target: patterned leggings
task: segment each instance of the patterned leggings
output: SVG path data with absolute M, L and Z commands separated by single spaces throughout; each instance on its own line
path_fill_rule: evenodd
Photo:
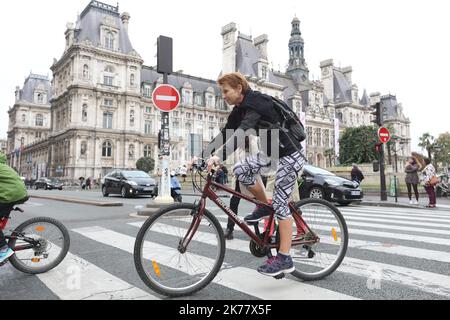
M 306 162 L 298 151 L 290 155 L 280 158 L 278 163 L 274 190 L 272 198 L 273 208 L 279 220 L 285 220 L 291 218 L 291 213 L 289 209 L 288 202 L 291 195 L 296 184 L 298 174 Z M 260 173 L 263 168 L 269 167 L 271 163 L 271 159 L 259 152 L 257 155 L 251 155 L 241 162 L 236 164 L 233 168 L 233 171 L 239 181 L 243 184 L 248 187 L 254 186 L 256 182 L 254 175 Z

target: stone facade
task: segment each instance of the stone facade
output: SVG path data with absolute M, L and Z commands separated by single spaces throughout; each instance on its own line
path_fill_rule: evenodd
M 22 175 L 36 178 L 43 175 L 54 176 L 76 181 L 80 176 L 100 178 L 113 168 L 135 168 L 136 161 L 141 157 L 146 156 L 158 159 L 157 135 L 160 128 L 161 113 L 153 106 L 151 95 L 156 86 L 162 83 L 162 77 L 154 68 L 145 66 L 141 57 L 133 48 L 128 35 L 129 13 L 119 14 L 118 8 L 92 0 L 78 18 L 76 24 L 68 23 L 65 34 L 66 46 L 62 57 L 51 65 L 53 76 L 50 91 L 46 91 L 46 99 L 38 95 L 40 102 L 25 100 L 16 93 L 16 104 L 9 112 L 8 151 L 11 165 L 19 169 Z M 223 60 L 222 73 L 238 71 L 247 76 L 252 88 L 285 100 L 290 104 L 305 124 L 308 134 L 306 153 L 311 163 L 323 167 L 334 165 L 334 157 L 338 150 L 335 146 L 339 134 L 345 127 L 370 124 L 370 100 L 365 92 L 360 100 L 358 89 L 351 81 L 351 68 L 336 68 L 331 59 L 321 63 L 322 81 L 310 81 L 308 68 L 304 56 L 304 42 L 301 36 L 299 19 L 292 20 L 292 30 L 288 48 L 290 53 L 289 64 L 286 72 L 277 72 L 268 67 L 268 36 L 264 34 L 254 39 L 239 32 L 233 22 L 222 28 L 223 46 Z M 175 72 L 168 77 L 169 83 L 178 89 L 181 95 L 181 106 L 171 114 L 171 164 L 172 170 L 186 162 L 216 135 L 225 123 L 231 108 L 224 103 L 216 81 Z M 44 118 L 42 127 L 36 127 L 34 122 L 38 111 Z M 30 75 L 24 87 L 30 87 L 27 82 L 38 77 L 50 87 L 49 81 L 40 76 Z M 199 139 L 199 146 L 192 143 L 193 134 Z M 33 88 L 37 93 L 43 87 L 37 83 Z M 36 140 L 36 132 L 41 132 L 40 138 Z M 405 135 L 409 138 L 409 126 Z

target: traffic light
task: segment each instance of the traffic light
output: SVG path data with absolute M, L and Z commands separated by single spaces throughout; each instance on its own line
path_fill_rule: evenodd
M 380 153 L 381 151 L 382 144 L 381 143 L 377 143 L 375 146 L 375 149 L 377 153 Z
M 374 117 L 374 119 L 370 121 L 376 124 L 381 127 L 382 125 L 381 109 L 381 105 L 379 102 L 375 104 L 374 109 L 376 109 L 372 112 L 371 113 Z

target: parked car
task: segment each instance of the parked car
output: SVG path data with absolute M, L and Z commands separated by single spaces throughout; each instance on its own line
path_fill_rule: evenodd
M 132 196 L 143 195 L 149 195 L 153 197 L 157 196 L 157 187 L 155 179 L 151 178 L 147 173 L 137 170 L 114 170 L 102 179 L 102 193 L 105 198 L 111 194 L 119 194 L 124 198 Z
M 363 197 L 363 192 L 358 183 L 352 181 L 338 176 L 326 170 L 310 165 L 305 165 L 299 183 L 299 190 L 301 199 L 308 198 L 315 198 L 324 199 L 332 202 L 336 202 L 342 205 L 348 205 L 355 201 L 361 201 Z
M 63 189 L 63 183 L 59 181 L 60 180 L 53 178 L 49 178 L 43 177 L 41 178 L 40 178 L 34 182 L 33 186 L 35 190 L 41 189 L 50 190 L 56 189 L 61 190 Z

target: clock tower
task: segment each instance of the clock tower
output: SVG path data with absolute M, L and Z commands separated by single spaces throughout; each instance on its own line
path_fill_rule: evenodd
M 289 41 L 289 65 L 287 71 L 288 75 L 289 74 L 293 77 L 297 84 L 300 84 L 309 81 L 309 71 L 306 65 L 304 57 L 304 41 L 301 36 L 300 27 L 300 21 L 296 16 L 292 22 L 292 26 L 291 37 Z

